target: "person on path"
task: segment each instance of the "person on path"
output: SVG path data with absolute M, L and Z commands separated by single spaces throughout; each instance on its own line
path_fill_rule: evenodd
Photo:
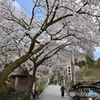
M 63 86 L 62 85 L 60 89 L 62 98 L 64 97 L 65 87 Z
M 33 93 L 31 94 L 33 94 L 33 98 L 38 99 L 39 93 L 39 88 L 37 84 L 35 84 L 33 89 Z
M 38 99 L 39 93 L 38 84 L 34 90 L 35 94 L 35 98 Z

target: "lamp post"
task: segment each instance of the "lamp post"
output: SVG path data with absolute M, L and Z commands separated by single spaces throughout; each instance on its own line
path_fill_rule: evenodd
M 75 65 L 74 59 L 75 61 L 74 56 L 74 50 L 72 48 L 72 85 L 76 84 L 75 83 L 75 67 L 74 69 Z

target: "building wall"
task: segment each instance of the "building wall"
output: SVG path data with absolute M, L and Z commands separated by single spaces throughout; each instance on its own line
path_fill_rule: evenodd
M 28 88 L 28 80 L 27 76 L 17 75 L 13 76 L 12 77 L 11 75 L 10 82 L 16 89 L 17 90 L 27 90 Z
M 15 81 L 16 79 L 15 84 L 15 88 L 18 90 L 27 90 L 28 88 L 28 78 L 26 77 L 16 77 Z

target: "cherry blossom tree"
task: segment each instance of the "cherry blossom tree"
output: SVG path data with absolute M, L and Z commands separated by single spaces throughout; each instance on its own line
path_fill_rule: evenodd
M 87 0 L 37 0 L 33 0 L 34 4 L 34 6 L 32 12 L 32 16 L 31 18 L 27 18 L 24 13 L 17 10 L 12 4 L 8 2 L 4 3 L 0 1 L 0 54 L 1 55 L 0 60 L 0 65 L 1 69 L 0 74 L 0 83 L 1 87 L 3 86 L 5 81 L 10 73 L 15 69 L 25 62 L 30 59 L 34 62 L 34 67 L 37 71 L 37 67 L 42 64 L 45 60 L 50 58 L 58 52 L 63 48 L 69 49 L 71 45 L 71 47 L 75 46 L 82 49 L 87 53 L 91 55 L 93 55 L 95 45 L 98 45 L 99 41 L 100 23 L 100 2 L 98 1 L 94 2 Z M 43 16 L 39 17 L 41 13 L 42 15 Z M 2 91 L 1 88 L 0 91 Z

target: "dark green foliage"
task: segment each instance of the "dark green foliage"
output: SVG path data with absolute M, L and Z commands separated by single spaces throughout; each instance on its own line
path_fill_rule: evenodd
M 94 60 L 90 57 L 87 55 L 86 56 L 86 60 L 84 61 L 85 60 L 81 61 L 78 62 L 76 58 L 75 61 L 75 65 L 79 65 L 77 66 L 81 67 L 85 66 L 90 67 L 94 67 Z M 100 66 L 100 58 L 98 63 L 99 63 Z
M 89 67 L 94 67 L 94 60 L 87 55 L 86 56 L 86 65 Z
M 16 91 L 15 88 L 11 85 L 4 85 L 2 88 L 2 93 L 5 94 L 9 95 Z
M 97 63 L 97 67 L 99 67 L 100 69 L 100 58 L 99 58 Z
M 78 63 L 76 58 L 75 60 L 75 65 L 78 65 L 80 67 L 86 66 L 86 62 L 84 61 L 79 61 Z
M 84 61 L 80 61 L 76 64 L 80 67 L 86 66 L 86 62 Z
M 74 59 L 75 62 L 75 65 L 77 65 L 77 59 L 75 57 L 75 61 Z
M 100 58 L 98 58 L 95 62 L 95 67 L 96 67 L 100 68 Z

